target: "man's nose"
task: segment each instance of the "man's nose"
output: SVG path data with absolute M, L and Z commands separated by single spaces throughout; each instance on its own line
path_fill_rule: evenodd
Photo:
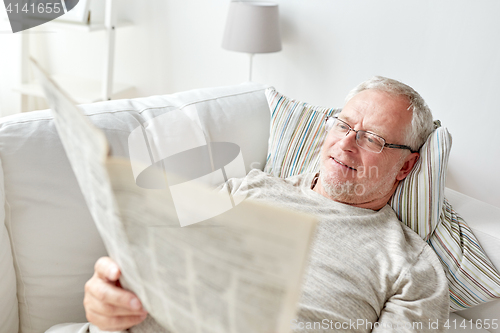
M 344 136 L 343 136 L 339 142 L 340 147 L 345 150 L 354 151 L 358 147 L 356 143 L 356 132 L 352 130 L 351 130 Z

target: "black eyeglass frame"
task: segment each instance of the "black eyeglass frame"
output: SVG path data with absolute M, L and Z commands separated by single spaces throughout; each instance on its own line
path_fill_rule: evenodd
M 338 120 L 347 126 L 349 129 L 346 134 L 346 136 L 352 131 L 357 134 L 356 135 L 356 144 L 361 148 L 365 149 L 358 144 L 358 133 L 361 132 L 368 133 L 376 136 L 383 140 L 384 144 L 382 148 L 379 152 L 375 152 L 373 151 L 371 152 L 377 153 L 381 153 L 383 149 L 383 148 L 388 147 L 386 148 L 400 149 L 409 150 L 413 153 L 415 153 L 419 151 L 415 151 L 410 147 L 406 145 L 392 144 L 386 142 L 386 140 L 382 137 L 374 133 L 368 131 L 360 130 L 354 130 L 349 124 L 337 117 L 327 116 L 325 116 L 325 126 L 329 119 L 330 118 L 336 119 Z

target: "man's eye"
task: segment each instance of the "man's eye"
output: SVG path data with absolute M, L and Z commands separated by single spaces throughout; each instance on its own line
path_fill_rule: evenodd
M 348 126 L 340 122 L 337 124 L 337 128 L 343 130 L 348 130 Z
M 372 135 L 365 133 L 364 132 L 363 138 L 368 144 L 379 147 L 380 146 L 384 145 L 383 144 L 380 139 Z

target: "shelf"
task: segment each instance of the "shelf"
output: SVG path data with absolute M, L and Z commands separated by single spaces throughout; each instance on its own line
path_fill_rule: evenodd
M 38 31 L 56 31 L 61 32 L 68 31 L 72 31 L 89 32 L 105 30 L 104 22 L 98 22 L 87 24 L 65 21 L 61 21 L 56 19 L 34 28 Z M 126 21 L 121 21 L 116 24 L 115 28 L 121 28 L 131 26 L 133 25 L 132 22 Z
M 44 97 L 42 89 L 38 84 L 30 79 L 29 64 L 30 50 L 30 33 L 71 32 L 79 31 L 85 33 L 96 31 L 104 31 L 104 69 L 103 74 L 100 80 L 96 79 L 80 78 L 66 74 L 67 75 L 53 75 L 52 77 L 65 92 L 73 99 L 75 103 L 82 104 L 91 103 L 104 100 L 123 97 L 134 88 L 130 85 L 121 83 L 113 82 L 113 75 L 115 47 L 115 39 L 116 29 L 111 29 L 108 27 L 118 28 L 132 26 L 132 23 L 125 21 L 117 21 L 115 13 L 116 0 L 105 0 L 105 9 L 104 22 L 100 22 L 96 21 L 91 24 L 67 21 L 60 19 L 53 20 L 28 30 L 27 33 L 20 34 L 21 40 L 21 84 L 14 90 L 22 94 L 21 103 L 21 112 L 28 111 L 28 96 L 33 96 Z
M 54 75 L 53 78 L 62 89 L 68 93 L 77 104 L 84 104 L 102 101 L 102 94 L 101 90 L 102 86 L 102 81 L 97 79 L 80 78 L 64 75 Z M 35 82 L 33 83 L 25 84 L 13 89 L 21 94 L 45 98 L 43 91 L 40 85 Z M 133 88 L 133 86 L 127 84 L 114 82 L 113 85 L 113 92 L 112 97 L 119 94 L 130 92 Z
M 23 33 L 29 33 L 33 31 L 40 32 L 53 32 L 51 31 L 62 32 L 68 31 L 87 32 L 100 31 L 105 30 L 104 22 L 96 22 L 89 24 L 80 23 L 60 20 L 55 20 L 51 21 L 22 32 Z M 133 23 L 129 21 L 120 21 L 116 23 L 116 28 L 121 28 L 133 26 Z M 0 20 L 5 26 L 10 28 L 10 24 L 7 17 L 2 17 Z

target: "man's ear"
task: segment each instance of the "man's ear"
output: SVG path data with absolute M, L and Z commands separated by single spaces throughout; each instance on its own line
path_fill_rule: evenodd
M 419 157 L 419 152 L 414 152 L 416 153 L 412 153 L 406 157 L 402 167 L 401 168 L 396 177 L 397 180 L 400 181 L 404 179 L 410 173 L 413 168 Z

